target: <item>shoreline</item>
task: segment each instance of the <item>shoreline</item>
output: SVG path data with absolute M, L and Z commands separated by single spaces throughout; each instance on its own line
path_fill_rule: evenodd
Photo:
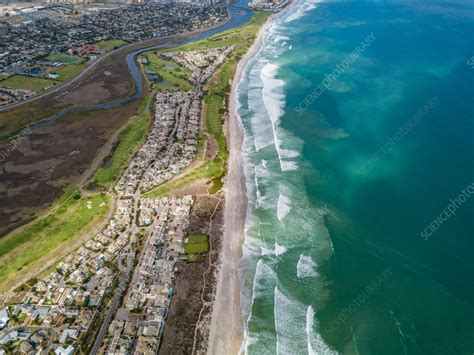
M 261 49 L 263 42 L 263 34 L 266 27 L 273 19 L 289 9 L 289 8 L 299 0 L 291 0 L 279 11 L 271 14 L 261 26 L 252 45 L 238 63 L 231 84 L 231 90 L 229 100 L 227 129 L 226 134 L 228 138 L 229 155 L 228 160 L 228 170 L 224 186 L 225 201 L 224 222 L 224 231 L 218 276 L 211 319 L 208 343 L 207 354 L 241 354 L 243 344 L 244 326 L 241 311 L 241 296 L 242 272 L 240 265 L 242 259 L 248 203 L 247 192 L 242 156 L 244 136 L 243 126 L 236 112 L 237 87 L 242 78 L 243 71 L 249 62 Z
M 236 114 L 235 107 L 237 96 L 237 86 L 241 79 L 243 71 L 249 60 L 255 56 L 261 48 L 265 26 L 273 19 L 271 15 L 261 27 L 251 47 L 238 63 L 232 80 L 228 114 L 229 119 L 227 127 L 228 144 L 229 148 L 228 171 L 224 187 L 225 197 L 224 228 L 223 244 L 220 259 L 219 272 L 211 320 L 207 354 L 238 354 L 241 348 L 243 337 L 243 323 L 240 308 L 240 297 L 241 285 L 240 272 L 238 268 L 242 257 L 242 251 L 247 208 L 247 191 L 242 159 L 242 150 L 244 134 L 240 120 Z

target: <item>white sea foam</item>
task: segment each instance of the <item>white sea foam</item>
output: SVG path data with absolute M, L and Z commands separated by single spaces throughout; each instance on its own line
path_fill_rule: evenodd
M 251 114 L 251 124 L 252 136 L 254 143 L 254 147 L 257 152 L 271 145 L 275 144 L 272 126 L 272 122 L 264 118 L 266 117 L 267 113 L 263 104 L 261 94 L 261 86 L 257 88 L 253 88 L 249 89 L 248 94 L 248 101 L 249 107 Z M 255 80 L 252 76 L 251 80 Z
M 282 221 L 288 214 L 291 210 L 291 202 L 290 198 L 280 193 L 279 196 L 277 206 L 277 217 L 279 221 Z
M 263 100 L 266 110 L 271 121 L 271 126 L 273 134 L 273 139 L 280 163 L 281 169 L 283 171 L 295 170 L 299 166 L 293 161 L 286 160 L 299 156 L 299 152 L 289 149 L 285 149 L 281 147 L 283 139 L 282 140 L 283 131 L 279 126 L 280 118 L 284 115 L 285 99 L 285 95 L 282 93 L 285 82 L 282 80 L 276 78 L 278 69 L 277 65 L 271 63 L 267 63 L 263 67 L 260 74 L 260 78 L 263 84 L 262 93 Z
M 253 169 L 257 200 L 257 207 L 269 210 L 273 209 L 275 205 L 276 197 L 274 197 L 270 194 L 261 192 L 266 190 L 264 188 L 266 185 L 267 187 L 272 174 L 260 164 L 256 164 Z
M 286 17 L 285 21 L 286 23 L 294 21 L 301 18 L 306 15 L 306 13 L 316 8 L 317 4 L 321 2 L 320 0 L 315 0 L 311 1 L 307 1 L 301 2 L 297 4 L 294 11 L 290 13 L 290 15 Z
M 306 326 L 307 340 L 308 354 L 311 355 L 316 354 L 316 353 L 312 345 L 313 339 L 314 316 L 315 314 L 313 309 L 312 306 L 308 306 L 306 316 Z
M 255 171 L 254 176 L 255 184 L 256 198 L 257 206 L 260 206 L 261 202 L 260 203 L 261 197 L 261 192 L 260 194 L 258 179 L 257 168 L 255 165 L 254 169 Z
M 275 36 L 274 42 L 277 42 L 289 40 L 290 38 L 286 36 L 278 34 L 278 35 Z
M 298 165 L 297 163 L 293 161 L 289 161 L 281 160 L 280 163 L 282 171 L 293 171 L 298 169 Z
M 261 255 L 264 256 L 273 255 L 275 252 L 275 250 L 262 245 L 261 248 Z
M 257 263 L 253 285 L 252 298 L 254 299 L 264 297 L 271 291 L 272 286 L 272 282 L 275 282 L 277 280 L 277 276 L 270 266 L 265 263 L 261 258 Z
M 279 243 L 275 243 L 275 255 L 278 256 L 283 255 L 287 250 L 287 248 L 283 246 L 278 244 Z
M 272 122 L 276 123 L 284 113 L 285 97 L 281 92 L 277 92 L 277 90 L 280 90 L 284 87 L 285 83 L 283 80 L 276 78 L 279 67 L 275 64 L 271 63 L 266 63 L 261 70 L 260 75 L 263 85 L 262 91 L 263 95 L 263 99 L 268 113 Z
M 314 332 L 314 319 L 315 313 L 312 306 L 308 306 L 306 313 L 306 324 L 307 346 L 307 350 L 309 355 L 328 355 L 337 354 L 337 352 L 333 351 L 324 341 L 319 333 Z
M 304 324 L 305 314 L 305 309 L 304 305 L 297 301 L 288 297 L 275 286 L 274 293 L 274 309 L 275 327 L 277 338 L 276 352 L 283 355 L 292 354 L 306 354 L 306 347 L 303 341 L 294 341 L 297 339 L 305 339 L 306 336 Z
M 285 158 L 295 158 L 299 156 L 300 154 L 299 152 L 295 150 L 287 149 L 280 148 L 280 154 Z
M 318 266 L 316 262 L 314 262 L 312 258 L 309 256 L 305 255 L 302 253 L 299 258 L 297 265 L 297 278 L 315 277 L 319 275 L 316 270 L 317 266 Z

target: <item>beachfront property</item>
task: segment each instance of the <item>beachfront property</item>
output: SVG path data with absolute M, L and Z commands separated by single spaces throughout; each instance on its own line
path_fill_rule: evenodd
M 157 353 L 173 291 L 172 287 L 179 257 L 183 251 L 183 245 L 189 221 L 189 216 L 194 199 L 190 195 L 182 198 L 166 198 L 142 199 L 139 220 L 148 226 L 140 255 L 138 264 L 135 269 L 121 308 L 117 312 L 115 318 L 109 327 L 107 335 L 102 346 L 102 351 L 107 354 L 128 352 L 135 353 Z
M 249 3 L 248 7 L 257 10 L 276 12 L 279 11 L 285 6 L 289 4 L 289 0 L 253 0 Z

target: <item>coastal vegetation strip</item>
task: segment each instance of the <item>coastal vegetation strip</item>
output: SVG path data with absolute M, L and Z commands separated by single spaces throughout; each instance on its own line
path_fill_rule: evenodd
M 226 111 L 226 99 L 230 92 L 231 82 L 234 75 L 237 62 L 247 51 L 255 39 L 259 29 L 267 17 L 268 13 L 260 12 L 255 12 L 252 18 L 246 25 L 232 29 L 199 41 L 174 48 L 171 50 L 176 51 L 200 50 L 225 46 L 237 45 L 236 49 L 232 52 L 210 81 L 207 93 L 204 99 L 205 119 L 205 126 L 206 130 L 201 139 L 211 139 L 208 136 L 215 140 L 218 146 L 217 156 L 207 161 L 186 173 L 157 187 L 144 196 L 148 197 L 155 197 L 167 195 L 172 191 L 203 179 L 212 181 L 211 194 L 219 191 L 222 186 L 222 178 L 225 174 L 228 155 L 228 151 L 223 128 L 224 115 Z
M 145 98 L 139 107 L 137 117 L 122 130 L 118 136 L 118 140 L 109 156 L 106 159 L 108 165 L 101 168 L 96 172 L 92 179 L 92 183 L 102 185 L 112 184 L 119 178 L 121 174 L 126 168 L 137 148 L 145 141 L 147 133 L 151 120 L 151 116 L 149 108 L 151 100 L 151 96 Z
M 110 196 L 98 194 L 82 197 L 80 192 L 76 187 L 68 190 L 56 208 L 46 216 L 20 230 L 5 237 L 0 240 L 0 291 L 5 291 L 30 272 L 44 263 L 54 259 L 58 251 L 71 243 L 90 227 L 105 217 L 110 207 Z
M 268 13 L 260 11 L 255 11 L 250 21 L 245 25 L 227 30 L 198 41 L 186 44 L 175 48 L 175 50 L 183 50 L 187 51 L 223 47 L 237 44 L 239 47 L 235 53 L 240 56 L 244 55 L 252 44 L 261 26 L 268 16 Z

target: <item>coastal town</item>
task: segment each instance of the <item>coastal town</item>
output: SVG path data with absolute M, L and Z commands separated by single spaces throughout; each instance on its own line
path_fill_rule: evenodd
M 6 17 L 0 17 L 0 83 L 0 107 L 27 99 L 42 91 L 49 89 L 73 78 L 107 52 L 131 43 L 136 43 L 155 38 L 160 38 L 193 31 L 214 26 L 225 21 L 227 14 L 225 7 L 183 3 L 148 3 L 137 5 L 122 5 L 109 8 L 99 8 L 95 7 L 77 10 L 65 5 L 45 4 L 20 10 Z
M 0 0 L 0 355 L 422 355 L 474 355 L 474 287 L 473 268 L 474 164 L 474 1 L 456 0 L 406 1 L 303 0 Z
M 145 143 L 136 155 L 115 188 L 118 195 L 124 197 L 133 196 L 139 187 L 141 192 L 146 192 L 160 185 L 180 173 L 194 161 L 196 156 L 201 117 L 201 103 L 203 95 L 203 86 L 230 52 L 234 50 L 236 46 L 230 46 L 202 51 L 182 52 L 169 52 L 162 55 L 163 58 L 172 59 L 177 63 L 191 70 L 191 74 L 188 80 L 193 85 L 193 89 L 189 91 L 164 91 L 156 93 L 155 116 L 150 135 Z
M 191 89 L 186 91 L 161 90 L 154 93 L 153 123 L 146 141 L 137 152 L 112 192 L 115 206 L 111 218 L 100 232 L 94 235 L 75 251 L 65 256 L 44 276 L 32 278 L 14 292 L 13 301 L 5 303 L 0 311 L 0 354 L 14 352 L 44 354 L 104 353 L 109 354 L 154 354 L 158 351 L 168 315 L 168 310 L 173 294 L 173 284 L 179 261 L 201 260 L 197 255 L 208 252 L 208 236 L 190 236 L 187 232 L 194 199 L 190 194 L 179 197 L 147 197 L 145 193 L 173 178 L 196 161 L 201 123 L 201 109 L 204 92 L 209 80 L 226 58 L 236 47 L 232 45 L 204 50 L 164 52 L 160 57 L 188 69 Z M 88 209 L 93 209 L 93 200 L 87 197 L 87 191 L 85 196 L 76 195 Z M 193 243 L 195 249 L 187 249 L 187 243 Z M 147 61 L 141 60 L 143 67 Z
M 134 60 L 143 77 L 142 91 L 118 108 L 94 108 L 94 122 L 105 125 L 117 119 L 126 106 L 129 111 L 114 131 L 106 131 L 99 150 L 92 150 L 91 161 L 49 206 L 0 241 L 0 284 L 2 291 L 0 302 L 0 354 L 110 354 L 205 353 L 212 333 L 210 324 L 219 276 L 224 232 L 225 180 L 228 167 L 228 99 L 236 65 L 250 47 L 267 15 L 261 11 L 254 16 L 248 8 L 174 3 L 144 4 L 161 10 L 155 18 L 142 16 L 138 5 L 126 5 L 98 10 L 85 9 L 77 14 L 66 14 L 57 19 L 53 16 L 27 15 L 32 23 L 79 19 L 84 29 L 95 31 L 90 19 L 101 25 L 100 35 L 74 44 L 48 55 L 25 57 L 25 63 L 3 62 L 9 73 L 0 83 L 23 76 L 29 82 L 34 79 L 58 81 L 62 78 L 30 76 L 19 70 L 22 66 L 53 66 L 55 74 L 65 67 L 94 65 L 94 61 L 104 58 L 85 78 L 24 103 L 13 105 L 13 110 L 48 100 L 68 97 L 77 90 L 89 95 L 95 95 L 80 87 L 127 84 L 126 62 L 121 50 L 111 52 L 146 39 L 217 26 L 231 17 L 224 30 L 173 45 L 156 46 L 156 41 L 145 42 L 134 53 Z M 35 153 L 31 138 L 67 120 L 80 130 L 80 140 L 96 129 L 87 126 L 88 112 L 79 112 L 75 119 L 64 118 L 48 127 L 31 126 L 22 142 L 10 151 L 21 156 L 27 146 Z M 113 36 L 107 24 L 128 11 L 135 13 L 135 22 L 159 21 L 142 25 L 160 32 L 142 32 L 143 37 Z M 24 25 L 20 13 L 5 21 L 17 30 Z M 15 244 L 7 250 L 1 244 L 10 239 L 14 242 L 27 233 L 26 244 Z M 19 246 L 27 248 L 31 241 L 36 244 L 25 254 L 10 255 Z M 72 150 L 67 159 L 72 162 L 82 151 L 84 145 Z M 87 31 L 72 32 L 75 41 L 87 35 Z M 112 61 L 108 65 L 107 52 L 125 62 Z M 171 8 L 179 11 L 179 20 L 168 15 Z M 43 6 L 47 12 L 66 5 Z M 160 20 L 172 25 L 160 30 Z M 102 100 L 78 95 L 79 100 Z M 32 92 L 20 91 L 27 97 Z M 137 28 L 130 30 L 141 36 Z M 114 86 L 110 95 L 117 95 Z M 107 119 L 102 114 L 111 111 Z M 124 19 L 122 27 L 129 26 Z M 55 168 L 46 170 L 52 174 Z
M 253 0 L 251 1 L 250 1 L 248 6 L 253 9 L 258 10 L 273 12 L 277 12 L 289 4 L 290 0 Z
M 190 195 L 182 198 L 142 199 L 140 209 L 135 210 L 131 199 L 118 200 L 115 212 L 105 229 L 88 241 L 74 253 L 67 256 L 44 278 L 30 280 L 26 286 L 27 290 L 20 303 L 8 305 L 0 311 L 0 343 L 3 353 L 17 349 L 22 353 L 72 354 L 79 349 L 86 353 L 92 345 L 91 339 L 103 339 L 99 336 L 93 336 L 102 319 L 116 311 L 115 319 L 107 327 L 104 342 L 99 341 L 98 346 L 108 353 L 138 353 L 157 352 L 172 292 L 172 286 L 176 263 L 182 254 L 190 211 L 193 199 Z M 116 309 L 123 292 L 127 292 L 122 307 Z

